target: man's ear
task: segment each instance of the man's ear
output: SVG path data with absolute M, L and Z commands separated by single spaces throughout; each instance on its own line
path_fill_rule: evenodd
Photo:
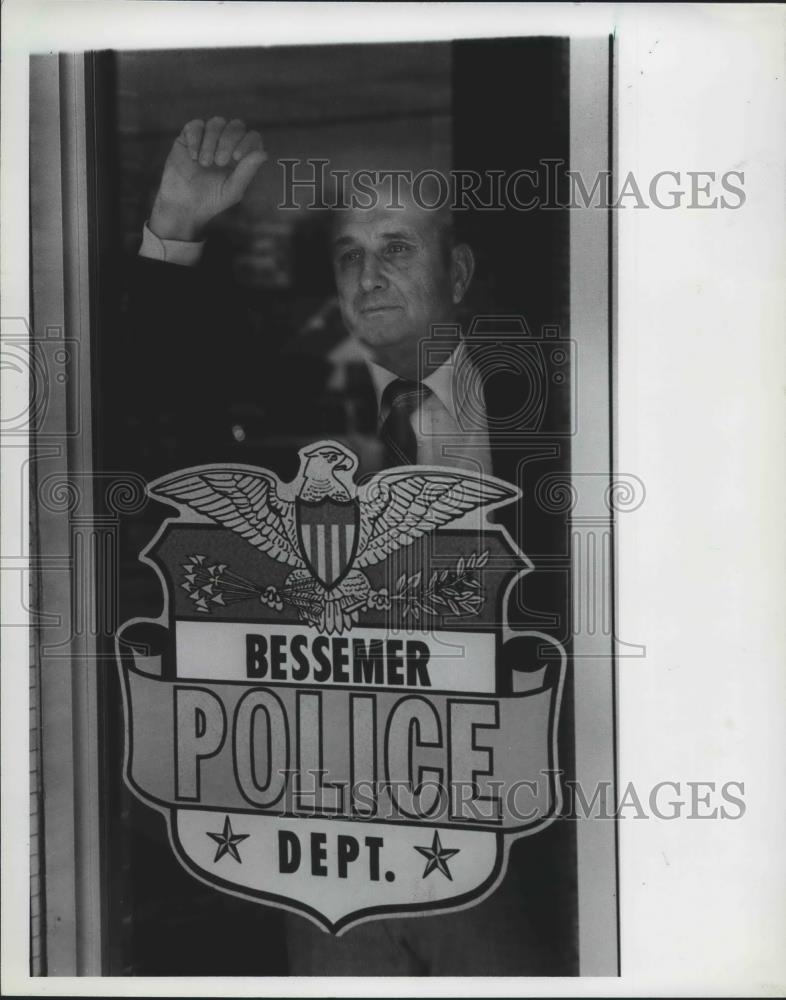
M 459 304 L 463 299 L 471 282 L 474 273 L 475 265 L 474 253 L 467 243 L 459 243 L 451 249 L 451 275 L 452 297 L 454 305 Z

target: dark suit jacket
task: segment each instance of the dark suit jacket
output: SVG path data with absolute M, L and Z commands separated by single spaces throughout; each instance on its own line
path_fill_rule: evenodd
M 330 390 L 331 366 L 325 355 L 345 335 L 336 310 L 329 321 L 314 333 L 305 335 L 292 327 L 291 320 L 218 273 L 138 258 L 132 262 L 121 349 L 115 355 L 118 392 L 107 400 L 114 411 L 114 425 L 141 471 L 151 476 L 171 471 L 173 467 L 215 461 L 246 461 L 286 473 L 291 469 L 296 446 L 320 436 L 348 439 L 375 435 L 377 411 L 371 380 L 363 363 L 348 365 L 341 388 Z M 558 457 L 544 455 L 556 447 L 541 428 L 548 399 L 550 373 L 544 364 L 540 385 L 533 385 L 532 374 L 513 361 L 507 370 L 492 325 L 487 324 L 468 340 L 469 354 L 478 370 L 489 429 L 493 474 L 530 492 L 545 473 L 567 467 L 564 439 Z M 564 517 L 550 526 L 533 507 L 539 535 L 564 529 Z M 465 420 L 473 422 L 472 407 L 467 408 Z

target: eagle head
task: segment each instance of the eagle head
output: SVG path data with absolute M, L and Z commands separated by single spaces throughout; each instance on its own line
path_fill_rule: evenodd
M 339 502 L 346 502 L 353 498 L 354 490 L 352 476 L 358 465 L 357 458 L 352 452 L 335 442 L 320 442 L 299 450 L 301 465 L 302 481 L 298 493 L 302 499 L 314 503 L 329 498 Z

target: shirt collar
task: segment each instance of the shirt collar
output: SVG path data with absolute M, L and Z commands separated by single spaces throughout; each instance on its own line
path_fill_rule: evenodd
M 457 421 L 456 408 L 454 394 L 454 374 L 466 360 L 464 356 L 466 351 L 463 341 L 460 341 L 449 359 L 424 379 L 423 384 L 428 387 L 451 416 L 453 420 Z M 368 360 L 368 365 L 376 396 L 377 406 L 379 408 L 385 388 L 399 376 Z

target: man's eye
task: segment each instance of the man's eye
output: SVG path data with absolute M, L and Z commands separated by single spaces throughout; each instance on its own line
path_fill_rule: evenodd
M 359 259 L 360 255 L 360 251 L 356 249 L 350 249 L 342 252 L 339 256 L 339 262 L 344 265 L 353 263 Z
M 407 251 L 409 247 L 405 244 L 401 243 L 393 243 L 388 246 L 388 252 L 394 254 L 399 254 Z

